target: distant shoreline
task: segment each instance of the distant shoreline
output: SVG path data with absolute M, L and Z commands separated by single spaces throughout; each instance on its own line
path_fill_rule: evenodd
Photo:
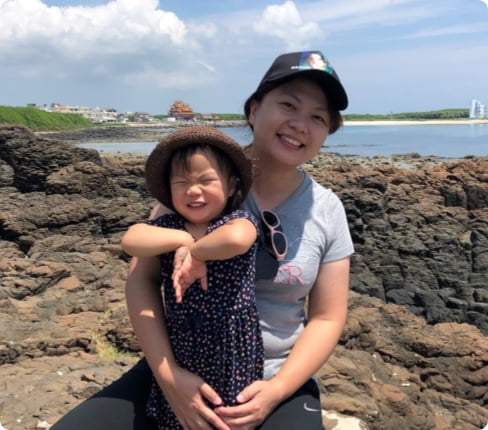
M 437 120 L 344 120 L 344 126 L 355 126 L 376 125 L 380 126 L 395 125 L 395 126 L 402 125 L 457 125 L 480 124 L 488 124 L 488 119 L 478 119 L 474 120 L 468 119 L 453 120 L 439 119 Z
M 434 119 L 430 120 L 426 119 L 427 120 L 344 120 L 344 126 L 386 126 L 390 125 L 394 126 L 405 125 L 458 125 L 481 124 L 488 124 L 488 119 L 451 119 Z M 128 127 L 141 128 L 172 128 L 191 125 L 195 123 L 184 121 L 170 122 L 164 121 L 159 122 L 149 123 L 128 123 Z M 220 127 L 244 127 L 248 125 L 245 120 L 214 120 L 212 121 L 205 121 L 204 124 Z M 203 122 L 195 122 L 200 124 Z

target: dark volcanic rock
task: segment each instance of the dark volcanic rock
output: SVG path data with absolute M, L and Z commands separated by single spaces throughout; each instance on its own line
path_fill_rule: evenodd
M 74 145 L 56 145 L 51 140 L 41 139 L 28 129 L 22 126 L 12 126 L 10 127 L 0 127 L 0 159 L 11 167 L 13 172 L 13 185 L 21 192 L 44 191 L 47 176 L 63 167 L 83 161 L 100 165 L 102 164 L 98 151 L 80 148 Z
M 486 297 L 488 286 L 488 163 L 484 161 L 460 161 L 446 164 L 423 170 L 407 170 L 385 165 L 374 168 L 340 167 L 313 174 L 318 181 L 336 190 L 345 205 L 356 249 L 352 262 L 352 276 L 351 285 L 354 290 L 374 296 L 388 302 L 406 306 L 414 313 L 424 317 L 429 323 L 448 322 L 467 322 L 476 326 L 488 335 L 488 303 Z
M 478 430 L 488 423 L 488 365 L 487 323 L 488 289 L 488 161 L 481 159 L 448 162 L 411 156 L 394 159 L 347 159 L 323 153 L 306 166 L 322 184 L 332 187 L 344 201 L 357 252 L 352 261 L 350 312 L 346 328 L 334 355 L 318 373 L 323 406 L 327 411 L 357 417 L 371 429 Z M 145 190 L 143 178 L 143 158 L 102 157 L 95 151 L 83 150 L 60 141 L 37 137 L 24 127 L 0 126 L 0 422 L 7 430 L 44 429 L 72 407 L 118 377 L 138 360 L 139 350 L 127 316 L 123 291 L 129 261 L 118 244 L 123 231 L 130 225 L 147 216 L 154 203 Z M 413 166 L 409 170 L 395 167 L 396 162 Z M 326 428 L 333 430 L 333 419 Z

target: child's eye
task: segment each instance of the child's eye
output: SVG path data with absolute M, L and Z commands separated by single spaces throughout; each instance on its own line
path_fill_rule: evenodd
M 204 184 L 209 184 L 217 180 L 217 178 L 211 177 L 204 177 L 206 178 L 202 178 L 201 182 Z

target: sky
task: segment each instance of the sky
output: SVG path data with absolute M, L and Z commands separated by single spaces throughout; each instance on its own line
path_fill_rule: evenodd
M 151 114 L 166 114 L 173 101 L 182 100 L 199 113 L 241 113 L 246 99 L 255 89 L 271 62 L 281 53 L 308 50 L 321 50 L 337 72 L 348 94 L 350 103 L 345 113 L 381 114 L 455 108 L 468 108 L 473 98 L 488 106 L 488 0 L 292 0 L 272 2 L 265 0 L 166 0 L 0 0 L 0 105 L 19 106 L 58 103 L 65 105 L 110 108 L 123 112 L 147 112 Z

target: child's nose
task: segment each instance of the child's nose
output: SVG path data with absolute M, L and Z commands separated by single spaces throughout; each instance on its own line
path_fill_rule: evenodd
M 199 186 L 197 185 L 199 184 L 193 184 L 187 189 L 187 193 L 190 195 L 193 195 L 200 194 L 201 191 Z

